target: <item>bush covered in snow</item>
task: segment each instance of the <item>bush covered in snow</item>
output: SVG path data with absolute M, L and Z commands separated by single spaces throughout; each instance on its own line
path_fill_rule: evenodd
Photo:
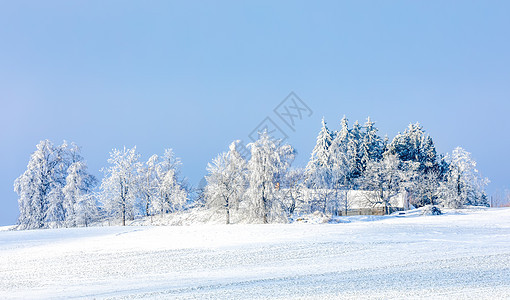
M 422 212 L 423 215 L 441 215 L 442 213 L 439 207 L 430 205 L 426 205 L 428 206 L 423 207 Z

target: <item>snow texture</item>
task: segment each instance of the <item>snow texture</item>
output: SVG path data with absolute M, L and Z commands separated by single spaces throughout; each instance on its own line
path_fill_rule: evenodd
M 185 299 L 279 299 L 378 298 L 424 298 L 447 299 L 457 298 L 486 299 L 506 298 L 510 296 L 510 208 L 498 209 L 481 209 L 447 210 L 441 216 L 422 216 L 418 210 L 387 216 L 366 216 L 337 218 L 341 224 L 249 224 L 225 225 L 101 227 L 15 231 L 0 228 L 0 299 L 87 298 L 107 299 L 158 298 Z

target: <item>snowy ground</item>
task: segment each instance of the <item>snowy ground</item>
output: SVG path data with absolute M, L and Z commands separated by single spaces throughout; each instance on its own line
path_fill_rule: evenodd
M 351 223 L 329 224 L 244 225 L 210 225 L 155 227 L 108 227 L 21 231 L 0 231 L 0 299 L 55 298 L 110 298 L 114 299 L 135 298 L 221 299 L 272 298 L 386 298 L 510 298 L 510 209 L 470 210 L 439 216 L 416 216 L 367 218 L 355 217 L 348 219 Z

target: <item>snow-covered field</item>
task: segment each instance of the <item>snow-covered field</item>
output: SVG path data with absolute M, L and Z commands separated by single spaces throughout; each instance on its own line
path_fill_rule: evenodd
M 379 217 L 369 223 L 353 216 L 350 223 L 330 224 L 226 225 L 104 227 L 48 230 L 16 231 L 0 231 L 0 299 L 65 298 L 166 298 L 190 299 L 303 298 L 455 298 L 510 298 L 510 208 L 453 212 L 440 216 Z

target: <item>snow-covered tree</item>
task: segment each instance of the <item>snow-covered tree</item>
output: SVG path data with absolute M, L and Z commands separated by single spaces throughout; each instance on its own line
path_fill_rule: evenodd
M 248 169 L 249 187 L 246 194 L 250 202 L 250 208 L 255 217 L 265 223 L 272 221 L 285 219 L 285 210 L 281 201 L 279 190 L 282 178 L 293 160 L 295 155 L 294 149 L 289 145 L 278 146 L 279 141 L 271 140 L 266 130 L 260 134 L 258 140 L 253 143 L 249 144 L 251 152 L 251 157 L 248 163 Z
M 344 116 L 341 120 L 341 128 L 335 135 L 335 141 L 337 145 L 347 144 L 348 139 L 350 130 L 349 129 L 348 120 L 346 116 Z
M 403 179 L 405 176 L 402 171 L 400 159 L 396 155 L 386 154 L 382 160 L 378 161 L 370 161 L 367 166 L 367 168 L 361 180 L 361 185 L 363 189 L 371 192 L 372 193 L 367 193 L 366 199 L 368 204 L 373 205 L 382 204 L 385 209 L 385 213 L 389 213 L 389 207 L 391 206 L 390 199 L 403 190 Z M 373 192 L 377 192 L 375 195 Z
M 48 202 L 45 215 L 45 227 L 54 228 L 65 226 L 66 214 L 63 203 L 64 197 L 63 190 L 63 186 L 62 182 L 55 181 L 50 184 L 51 188 L 47 198 Z
M 350 202 L 348 198 L 348 191 L 357 189 L 360 176 L 363 174 L 369 161 L 374 160 L 380 160 L 383 150 L 383 144 L 381 139 L 377 134 L 377 129 L 368 117 L 365 132 L 356 120 L 352 129 L 348 129 L 348 121 L 345 116 L 341 122 L 341 129 L 336 135 L 331 147 L 331 165 L 332 183 L 331 187 L 334 191 L 334 201 L 331 201 L 331 205 L 330 211 L 336 213 L 340 207 L 346 212 L 350 206 Z
M 230 225 L 232 212 L 239 207 L 239 203 L 246 189 L 246 162 L 237 150 L 238 145 L 241 141 L 234 141 L 230 146 L 228 152 L 224 152 L 218 155 L 207 167 L 208 174 L 206 177 L 207 185 L 205 186 L 204 193 L 206 204 L 209 208 L 225 212 L 225 223 Z
M 303 189 L 305 188 L 305 170 L 301 168 L 292 168 L 286 172 L 281 185 L 280 184 L 280 189 L 285 208 L 288 214 L 288 215 L 292 215 L 296 211 L 309 212 L 309 204 L 307 203 L 303 193 Z
M 351 172 L 349 180 L 354 180 L 360 177 L 363 171 L 361 161 L 361 142 L 363 138 L 363 135 L 360 124 L 356 120 L 352 128 L 349 132 L 349 136 L 347 144 L 347 158 L 349 159 L 348 163 L 351 168 Z
M 158 196 L 154 202 L 153 208 L 155 213 L 163 214 L 166 213 L 171 213 L 180 210 L 184 208 L 188 199 L 188 191 L 185 182 L 179 178 L 181 162 L 179 158 L 175 157 L 172 149 L 166 149 L 163 156 L 158 164 L 156 169 L 158 180 Z
M 373 160 L 377 161 L 381 159 L 384 151 L 383 146 L 383 141 L 377 133 L 378 129 L 374 125 L 376 124 L 370 120 L 369 116 L 365 125 L 365 132 L 362 137 L 360 144 L 361 158 L 361 167 L 363 172 L 370 161 Z
M 361 157 L 361 143 L 363 139 L 363 134 L 361 130 L 361 127 L 357 121 L 354 124 L 352 129 L 348 129 L 348 121 L 346 117 L 343 117 L 341 124 L 341 130 L 336 135 L 331 147 L 331 160 L 332 184 L 331 186 L 335 189 L 352 189 L 356 188 L 357 179 L 362 174 Z
M 332 151 L 330 148 L 333 141 L 333 135 L 329 130 L 323 117 L 322 122 L 322 127 L 317 137 L 316 144 L 312 152 L 311 157 L 305 169 L 306 183 L 307 187 L 313 190 L 313 193 L 308 194 L 310 206 L 311 211 L 318 210 L 325 211 L 326 207 L 332 196 L 331 185 L 332 187 L 332 171 L 331 167 L 332 163 Z
M 37 149 L 31 156 L 25 172 L 14 181 L 14 189 L 18 196 L 18 201 L 20 213 L 18 220 L 18 226 L 22 229 L 26 229 L 41 228 L 45 226 L 45 218 L 48 202 L 47 198 L 50 191 L 50 183 L 52 180 L 52 165 L 55 164 L 53 157 L 54 145 L 48 140 L 44 140 L 37 145 Z
M 154 203 L 155 199 L 159 196 L 159 184 L 157 171 L 157 167 L 159 158 L 158 155 L 152 155 L 145 163 L 141 165 L 138 171 L 139 178 L 138 179 L 138 190 L 140 194 L 142 210 L 144 216 L 151 216 L 154 212 Z
M 310 160 L 307 165 L 305 172 L 307 176 L 310 185 L 316 187 L 329 186 L 330 176 L 331 154 L 330 147 L 332 143 L 333 139 L 332 133 L 329 130 L 323 117 L 322 122 L 322 126 L 317 138 L 316 144 L 312 152 Z
M 464 205 L 488 205 L 488 200 L 484 190 L 489 181 L 488 179 L 482 177 L 476 167 L 476 163 L 469 152 L 458 146 L 446 159 L 449 163 L 450 168 L 445 180 L 440 187 L 440 196 L 442 204 L 447 207 L 460 207 Z
M 401 134 L 399 133 L 388 146 L 388 151 L 392 154 L 398 155 L 399 159 L 405 162 L 410 161 L 418 162 L 420 165 L 419 170 L 423 172 L 427 172 L 438 168 L 438 159 L 435 147 L 431 137 L 425 134 L 422 126 L 418 123 L 414 124 L 409 124 L 408 128 Z
M 414 163 L 414 170 L 409 170 L 409 177 L 403 179 L 403 184 L 405 185 L 405 189 L 408 194 L 409 203 L 416 207 L 419 207 L 427 205 L 436 205 L 439 203 L 437 201 L 439 193 L 439 187 L 441 182 L 439 170 L 432 170 L 425 173 L 418 171 L 419 165 L 418 163 Z
M 98 215 L 98 211 L 95 199 L 92 195 L 93 188 L 96 184 L 96 180 L 94 176 L 90 175 L 87 171 L 87 165 L 80 159 L 70 165 L 67 171 L 66 184 L 63 189 L 63 206 L 65 213 L 65 227 L 86 226 L 97 219 Z
M 66 183 L 65 179 L 67 175 L 67 170 L 71 162 L 70 157 L 68 154 L 70 149 L 66 141 L 60 146 L 55 146 L 51 145 L 52 149 L 50 159 L 50 180 L 48 183 L 49 187 L 47 195 L 47 204 L 45 214 L 45 227 L 52 227 L 52 228 L 64 226 L 66 219 L 66 213 L 63 201 L 64 199 L 63 189 Z
M 65 213 L 65 227 L 71 227 L 89 224 L 97 214 L 97 208 L 94 199 L 90 197 L 93 188 L 96 182 L 95 178 L 87 172 L 87 168 L 84 162 L 80 161 L 76 161 L 70 165 L 67 171 L 66 184 L 62 190 L 63 196 L 63 205 Z
M 36 151 L 32 154 L 28 164 L 27 169 L 15 182 L 14 187 L 19 196 L 18 200 L 20 211 L 20 215 L 18 221 L 20 229 L 45 228 L 52 227 L 69 226 L 74 214 L 74 209 L 75 199 L 65 200 L 65 193 L 64 189 L 67 184 L 66 179 L 70 171 L 70 167 L 75 163 L 80 163 L 85 166 L 78 147 L 74 144 L 69 145 L 65 142 L 60 146 L 56 146 L 48 140 L 43 140 L 37 146 Z M 83 171 L 83 175 L 88 177 L 93 180 L 92 176 Z M 71 187 L 67 187 L 67 191 L 71 192 Z
M 140 155 L 136 151 L 136 147 L 129 149 L 124 148 L 123 150 L 114 149 L 110 154 L 108 161 L 110 166 L 104 169 L 105 176 L 102 181 L 99 197 L 105 211 L 109 217 L 120 218 L 124 227 L 127 219 L 133 219 L 135 214 L 134 210 L 136 198 L 138 191 L 138 182 L 137 171 L 141 166 L 139 159 Z
M 348 125 L 348 119 L 344 116 L 341 121 L 341 129 L 336 133 L 331 146 L 329 149 L 330 155 L 330 163 L 329 168 L 330 168 L 332 184 L 330 186 L 336 187 L 341 186 L 345 186 L 348 181 L 349 181 L 353 166 L 350 165 L 351 159 L 348 152 L 348 144 L 350 135 Z

